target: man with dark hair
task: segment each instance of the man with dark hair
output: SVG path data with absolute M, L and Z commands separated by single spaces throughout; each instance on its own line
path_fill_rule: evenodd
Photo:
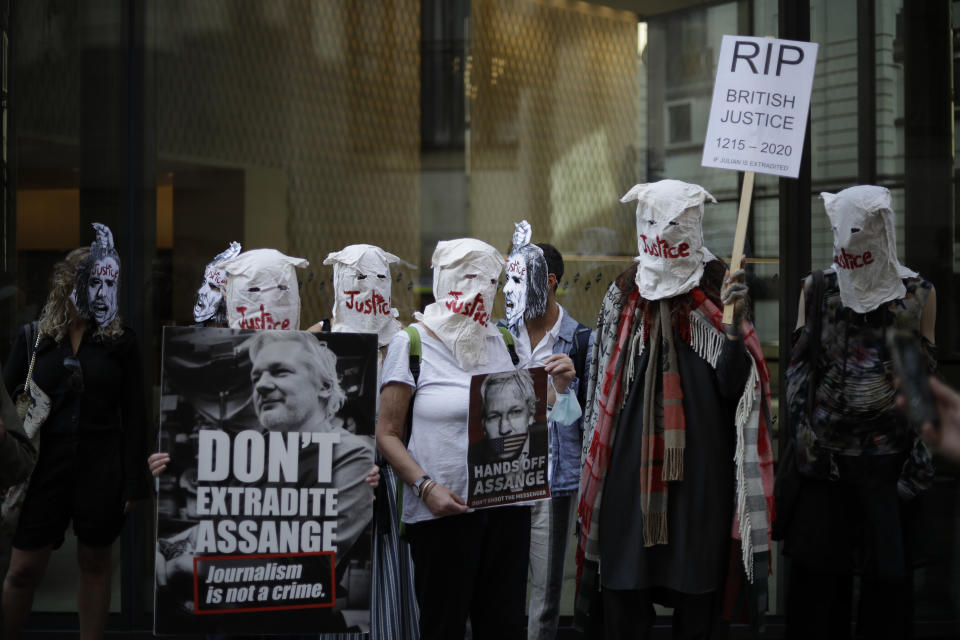
M 548 373 L 555 375 L 553 367 L 570 366 L 576 371 L 567 393 L 575 394 L 581 407 L 584 403 L 587 356 L 593 343 L 590 329 L 569 316 L 556 299 L 558 283 L 564 272 L 563 260 L 558 250 L 550 244 L 530 244 L 531 228 L 525 221 L 518 224 L 507 272 L 522 272 L 529 280 L 524 308 L 513 314 L 518 319 L 508 327 L 516 337 L 517 351 L 523 367 L 546 366 Z M 575 521 L 576 495 L 579 483 L 582 420 L 578 418 L 571 425 L 549 420 L 549 456 L 548 471 L 551 499 L 533 503 L 531 515 L 530 564 L 530 600 L 528 616 L 528 639 L 552 639 L 556 636 L 567 543 L 571 537 Z M 542 302 L 530 299 L 539 295 L 543 296 Z M 547 269 L 537 268 L 536 262 L 541 263 Z
M 545 243 L 533 243 L 541 249 L 547 264 L 548 273 L 555 276 L 553 283 L 553 289 L 556 290 L 558 284 L 562 279 L 564 272 L 564 264 L 562 256 L 558 250 L 551 244 Z

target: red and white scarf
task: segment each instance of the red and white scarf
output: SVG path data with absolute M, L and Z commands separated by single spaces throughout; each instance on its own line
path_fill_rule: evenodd
M 598 323 L 598 331 L 592 356 L 587 404 L 584 466 L 580 492 L 579 514 L 581 522 L 581 534 L 577 553 L 578 572 L 582 570 L 584 559 L 599 563 L 599 517 L 605 480 L 619 415 L 625 396 L 623 388 L 631 379 L 634 344 L 641 348 L 649 338 L 638 290 L 621 291 L 615 283 L 606 294 Z M 775 516 L 773 500 L 773 460 L 768 421 L 769 375 L 759 342 L 752 325 L 744 321 L 742 328 L 746 350 L 751 360 L 750 372 L 735 413 L 736 441 L 736 506 L 731 536 L 739 541 L 744 570 L 750 582 L 754 581 L 753 567 L 755 556 L 769 553 L 769 526 Z M 688 312 L 689 330 L 681 333 L 699 356 L 715 368 L 725 339 L 721 310 L 698 288 L 691 291 L 694 307 Z M 644 477 L 656 467 L 658 458 L 665 458 L 654 445 L 649 456 L 644 455 Z M 662 490 L 665 504 L 666 482 L 662 474 L 660 480 L 649 480 L 645 490 L 652 496 Z M 664 384 L 664 399 L 682 403 L 682 394 L 668 388 L 673 382 Z M 680 416 L 664 420 L 664 434 L 668 421 L 678 433 L 683 408 L 680 403 Z

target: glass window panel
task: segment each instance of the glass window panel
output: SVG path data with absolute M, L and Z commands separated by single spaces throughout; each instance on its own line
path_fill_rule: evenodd
M 723 35 L 738 33 L 738 12 L 736 3 L 725 3 L 719 5 L 671 14 L 650 21 L 647 56 L 650 112 L 649 126 L 649 181 L 671 178 L 702 185 L 719 200 L 739 200 L 737 172 L 701 166 L 702 144 L 708 122 L 718 55 Z M 659 121 L 658 109 L 669 109 L 681 104 L 690 106 L 691 140 L 686 143 L 674 143 L 660 133 L 663 123 Z M 711 244 L 711 248 L 720 254 L 728 255 L 732 249 Z M 705 232 L 721 220 L 710 217 L 705 218 Z
M 6 338 L 0 342 L 0 355 L 6 363 L 13 338 L 22 324 L 37 318 L 48 293 L 51 269 L 68 251 L 92 239 L 88 224 L 82 218 L 82 185 L 90 174 L 90 164 L 85 164 L 81 152 L 81 133 L 84 123 L 82 104 L 85 67 L 80 52 L 90 45 L 81 39 L 81 25 L 90 17 L 78 3 L 24 3 L 17 3 L 10 29 L 15 46 L 8 68 L 13 78 L 11 100 L 16 117 L 11 146 L 16 152 L 17 173 L 10 178 L 16 191 L 15 231 L 17 240 L 16 258 L 3 269 L 16 275 L 14 309 L 0 318 L 0 330 Z M 34 612 L 75 612 L 79 579 L 75 536 L 68 530 L 63 546 L 52 554 L 48 568 L 35 594 Z M 113 547 L 110 612 L 120 611 L 122 559 L 119 542 Z M 104 21 L 93 26 L 86 36 L 105 38 L 106 47 L 112 46 L 119 12 L 107 9 L 99 17 Z M 105 150 L 111 148 L 109 142 L 103 141 Z
M 904 131 L 903 122 L 904 112 L 902 48 L 903 44 L 902 37 L 898 35 L 898 16 L 901 6 L 901 0 L 880 0 L 875 6 L 876 112 L 876 156 L 878 183 L 901 180 L 904 172 Z
M 810 4 L 811 41 L 819 43 L 819 47 L 810 108 L 812 161 L 811 172 L 814 185 L 837 184 L 848 186 L 855 183 L 857 174 L 857 4 L 855 0 L 812 0 Z

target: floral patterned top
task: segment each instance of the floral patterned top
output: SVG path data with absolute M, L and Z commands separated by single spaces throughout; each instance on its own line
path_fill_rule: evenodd
M 907 294 L 866 314 L 857 313 L 842 305 L 836 275 L 828 270 L 824 275 L 823 301 L 819 310 L 811 310 L 812 278 L 805 280 L 806 319 L 819 312 L 822 317 L 818 387 L 816 391 L 812 423 L 807 418 L 807 384 L 811 371 L 806 356 L 806 345 L 809 340 L 809 324 L 803 328 L 793 349 L 786 374 L 788 407 L 796 428 L 798 463 L 802 471 L 816 477 L 837 477 L 836 456 L 882 455 L 909 452 L 898 487 L 903 495 L 911 496 L 928 487 L 933 475 L 932 456 L 917 433 L 908 424 L 903 413 L 895 407 L 896 390 L 893 383 L 893 366 L 886 342 L 888 331 L 909 331 L 920 337 L 921 316 L 932 284 L 920 278 L 903 279 Z M 930 372 L 937 368 L 933 344 L 921 337 Z

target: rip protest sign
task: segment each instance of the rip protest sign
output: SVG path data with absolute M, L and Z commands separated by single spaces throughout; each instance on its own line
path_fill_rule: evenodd
M 799 172 L 818 46 L 814 43 L 759 37 L 723 35 L 701 166 L 756 172 L 796 178 Z
M 467 505 L 472 508 L 493 507 L 550 497 L 548 471 L 548 432 L 546 420 L 547 375 L 543 367 L 472 376 L 470 392 Z
M 308 332 L 166 327 L 164 333 L 159 449 L 170 452 L 172 462 L 159 480 L 156 570 L 155 630 L 156 634 L 237 633 L 305 633 L 365 630 L 369 623 L 369 589 L 345 589 L 346 584 L 369 585 L 369 525 L 372 519 L 373 493 L 365 478 L 373 466 L 376 371 L 376 336 L 372 334 L 313 334 Z

